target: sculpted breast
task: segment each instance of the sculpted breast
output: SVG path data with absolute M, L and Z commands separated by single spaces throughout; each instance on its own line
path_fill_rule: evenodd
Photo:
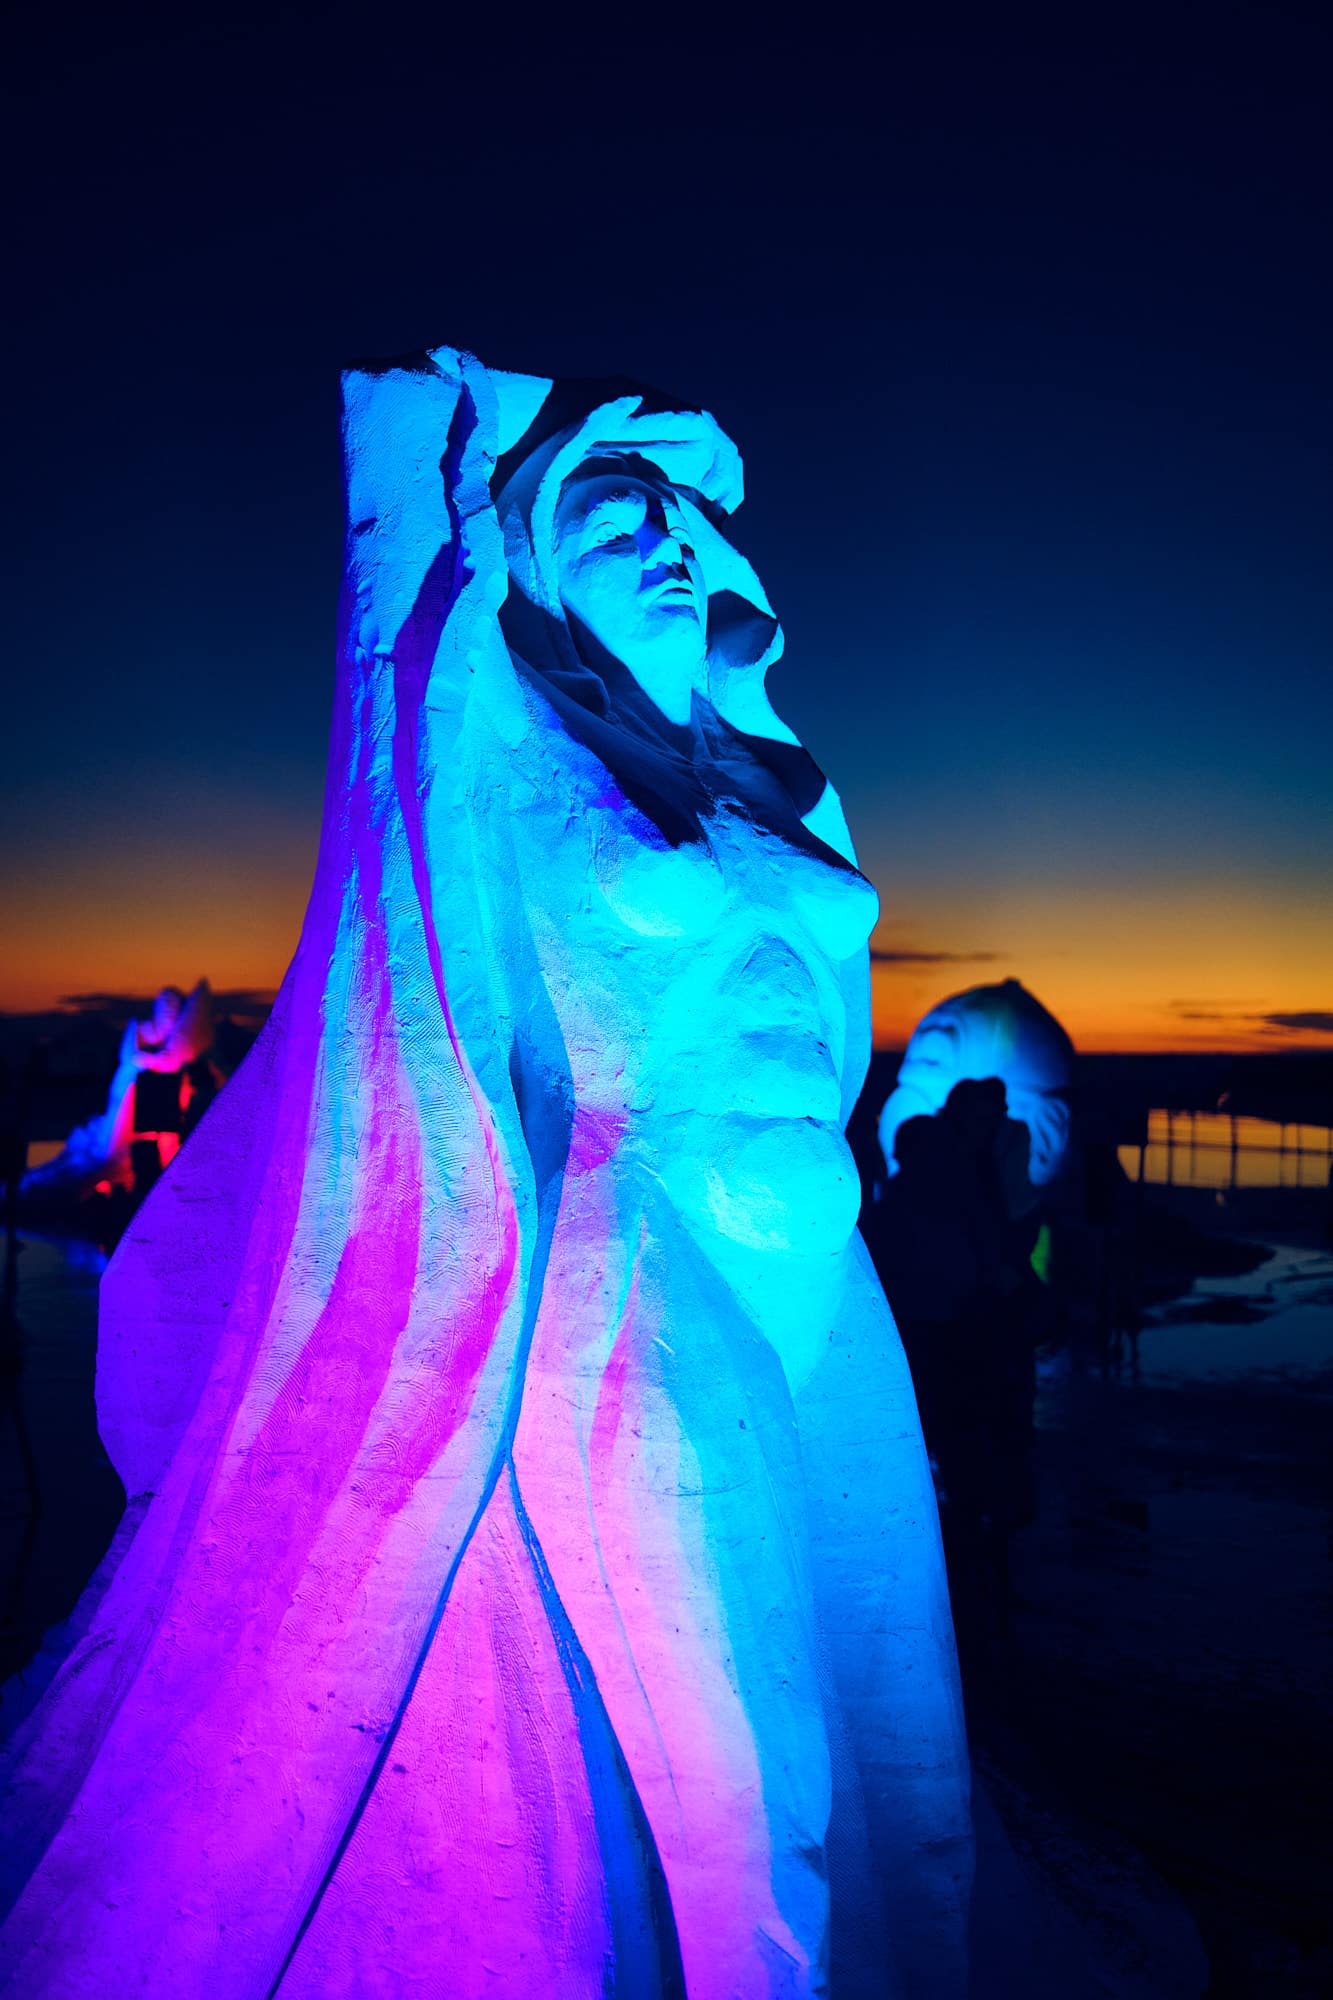
M 872 883 L 851 864 L 832 854 L 800 846 L 736 813 L 724 810 L 708 823 L 709 840 L 727 882 L 752 908 L 766 911 L 777 931 L 798 936 L 815 956 L 837 966 L 865 948 L 879 915 L 879 896 Z
M 638 937 L 668 939 L 697 938 L 718 929 L 729 892 L 720 860 L 705 841 L 671 845 L 652 822 L 622 795 L 600 799 L 591 811 L 593 877 L 604 901 L 619 923 Z
M 870 881 L 854 869 L 836 868 L 812 856 L 797 854 L 792 857 L 790 883 L 791 902 L 800 922 L 818 948 L 835 962 L 845 961 L 865 948 L 879 916 L 879 895 Z

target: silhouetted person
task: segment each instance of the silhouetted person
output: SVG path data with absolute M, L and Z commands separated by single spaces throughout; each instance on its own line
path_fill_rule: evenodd
M 12 1238 L 16 1229 L 19 1187 L 27 1165 L 29 1101 L 26 1074 L 0 1062 L 0 1187 L 3 1191 L 3 1213 L 6 1232 Z
M 26 1338 L 17 1314 L 17 1281 L 19 1241 L 11 1229 L 4 1246 L 3 1278 L 0 1282 L 0 1431 L 12 1426 L 24 1480 L 26 1500 L 22 1527 L 0 1595 L 0 1674 L 9 1674 L 15 1663 L 11 1650 L 15 1643 L 19 1611 L 35 1554 L 38 1519 L 42 1510 L 37 1461 L 24 1403 L 22 1381 L 26 1355 Z
M 162 1164 L 158 1141 L 154 1137 L 134 1140 L 130 1147 L 130 1155 L 133 1178 L 133 1200 L 136 1208 L 146 1197 L 161 1176 Z
M 184 1102 L 182 1134 L 185 1138 L 193 1131 L 219 1092 L 220 1080 L 208 1056 L 200 1056 L 186 1068 L 182 1095 Z
M 908 1119 L 895 1134 L 896 1173 L 887 1185 L 877 1243 L 881 1275 L 902 1334 L 916 1386 L 925 1436 L 937 1472 L 944 1529 L 961 1624 L 988 1626 L 987 1601 L 994 1601 L 1001 1622 L 1008 1589 L 1007 1538 L 1033 1515 L 1032 1460 L 1035 1310 L 1040 1287 L 1029 1261 L 1039 1225 L 1038 1197 L 1028 1174 L 1030 1137 L 1025 1126 L 1008 1117 L 1004 1085 L 995 1078 L 959 1082 L 937 1116 Z
M 927 1445 L 939 1470 L 941 1442 L 947 1456 L 956 1363 L 956 1329 L 979 1283 L 979 1266 L 956 1196 L 953 1151 L 948 1134 L 935 1117 L 921 1116 L 906 1121 L 895 1134 L 896 1176 L 885 1185 L 876 1234 L 879 1272 L 896 1319 L 912 1373 Z

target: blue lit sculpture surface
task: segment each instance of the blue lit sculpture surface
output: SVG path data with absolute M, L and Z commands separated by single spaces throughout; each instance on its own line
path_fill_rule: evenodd
M 961 1995 L 969 1849 L 966 1752 L 934 1501 L 901 1347 L 855 1228 L 858 1184 L 841 1129 L 866 1071 L 872 888 L 857 871 L 838 802 L 764 695 L 781 636 L 761 585 L 721 529 L 741 495 L 739 456 L 711 418 L 641 394 L 499 375 L 448 349 L 345 379 L 348 532 L 334 729 L 321 854 L 300 947 L 262 1040 L 141 1212 L 104 1282 L 98 1391 L 101 1428 L 132 1499 L 124 1530 L 75 1621 L 75 1649 L 11 1748 L 6 1993 L 304 2000 L 804 1996 L 834 1994 Z

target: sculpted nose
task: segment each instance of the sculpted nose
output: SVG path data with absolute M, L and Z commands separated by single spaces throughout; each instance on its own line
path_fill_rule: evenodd
M 640 548 L 644 564 L 663 564 L 682 571 L 694 552 L 687 532 L 677 520 L 673 520 L 659 497 L 654 496 L 649 502 L 640 532 Z
M 640 535 L 640 547 L 645 567 L 664 566 L 684 571 L 685 567 L 685 545 L 682 537 L 666 524 L 646 521 Z

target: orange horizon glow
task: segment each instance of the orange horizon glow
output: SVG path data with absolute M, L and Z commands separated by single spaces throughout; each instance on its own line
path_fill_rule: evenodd
M 1012 976 L 1019 979 L 1065 1027 L 1077 1049 L 1090 1053 L 1333 1051 L 1333 1034 L 1273 1027 L 1267 1017 L 1333 1011 L 1333 930 L 1325 896 L 1282 881 L 1147 881 L 991 889 L 984 901 L 969 895 L 895 912 L 895 920 L 881 923 L 873 943 L 882 950 L 910 950 L 917 940 L 977 939 L 974 955 L 939 964 L 876 964 L 871 968 L 875 1046 L 900 1046 L 925 1011 L 949 994 Z
M 928 898 L 904 890 L 899 866 L 875 870 L 887 911 L 871 943 L 878 950 L 905 954 L 901 962 L 871 966 L 874 1045 L 900 1048 L 926 1010 L 953 992 L 1014 976 L 1062 1022 L 1078 1049 L 1091 1053 L 1333 1051 L 1333 1034 L 1268 1029 L 1264 1016 L 1333 1010 L 1333 929 L 1323 889 L 1282 880 L 1060 883 L 950 890 Z M 276 990 L 298 942 L 314 857 L 313 828 L 275 819 L 229 853 L 164 852 L 150 840 L 135 850 L 57 857 L 4 887 L 0 923 L 7 944 L 0 969 L 0 1013 L 56 1009 L 67 995 L 96 992 L 150 995 L 165 983 L 187 987 L 202 975 L 218 990 Z

